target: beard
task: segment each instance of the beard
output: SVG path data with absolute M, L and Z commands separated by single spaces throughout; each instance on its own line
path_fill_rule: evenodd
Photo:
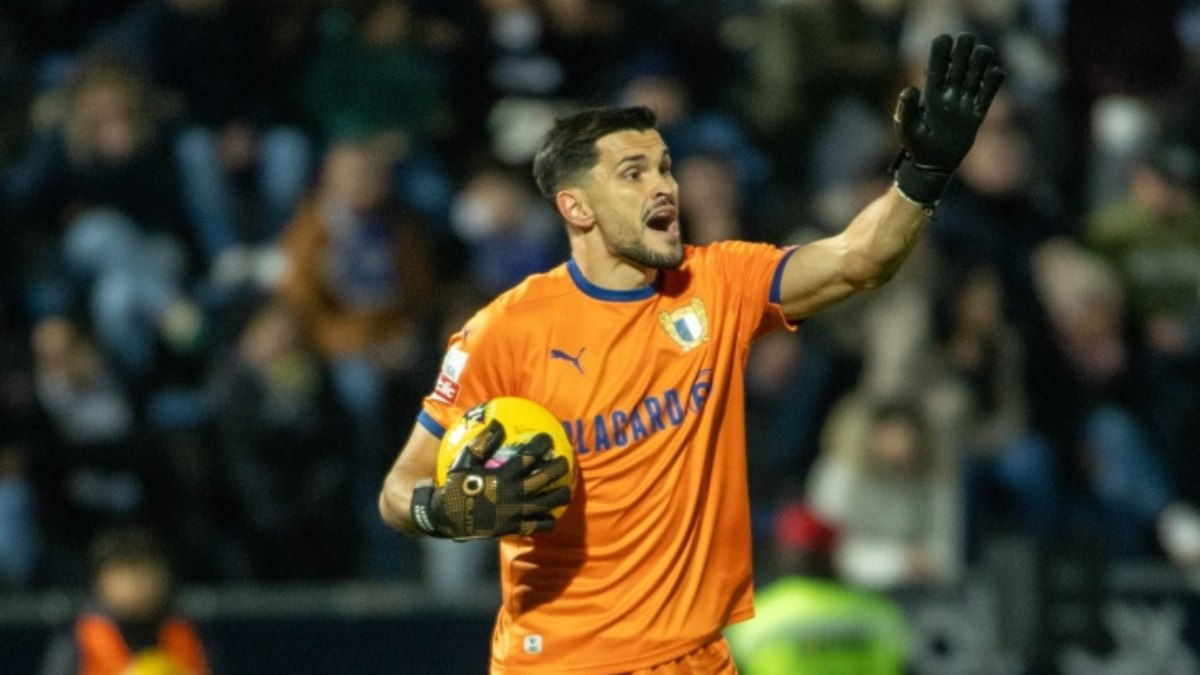
M 640 267 L 655 269 L 670 269 L 678 267 L 684 260 L 682 244 L 677 244 L 667 251 L 658 251 L 650 249 L 643 241 L 638 241 L 619 245 L 615 249 L 615 253 L 620 257 Z
M 644 239 L 631 239 L 612 243 L 612 251 L 616 256 L 640 267 L 651 269 L 672 269 L 677 267 L 684 261 L 684 254 L 682 242 L 677 242 L 671 246 L 669 250 L 663 251 L 651 249 Z

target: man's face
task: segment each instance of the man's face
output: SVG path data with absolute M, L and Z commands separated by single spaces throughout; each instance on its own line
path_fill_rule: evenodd
M 658 132 L 628 130 L 613 133 L 599 139 L 596 144 L 599 154 L 598 162 L 592 169 L 585 191 L 599 228 L 609 250 L 615 257 L 643 268 L 663 269 L 676 267 L 684 260 L 678 213 L 678 185 L 671 172 L 671 160 L 666 146 Z

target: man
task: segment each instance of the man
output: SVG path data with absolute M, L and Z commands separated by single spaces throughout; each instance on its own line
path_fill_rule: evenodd
M 501 541 L 502 604 L 492 642 L 492 673 L 735 673 L 721 628 L 753 616 L 743 410 L 743 366 L 752 340 L 890 278 L 910 251 L 949 179 L 968 149 L 1003 76 L 989 49 L 965 35 L 934 40 L 923 102 L 916 87 L 903 91 L 896 108 L 896 127 L 905 151 L 897 163 L 895 186 L 856 216 L 843 233 L 795 249 L 736 241 L 689 248 L 680 241 L 677 185 L 671 173 L 671 158 L 647 108 L 589 110 L 558 121 L 533 163 L 538 186 L 567 223 L 572 259 L 546 274 L 533 276 L 487 305 L 452 338 L 439 380 L 383 487 L 379 508 L 387 524 L 409 533 L 461 539 L 513 535 Z M 538 400 L 562 420 L 577 453 L 579 474 L 573 496 L 544 487 L 566 471 L 565 459 L 535 460 L 532 451 L 498 468 L 484 468 L 495 443 L 466 448 L 472 454 L 438 487 L 431 484 L 441 434 L 463 410 L 503 394 Z M 570 505 L 556 524 L 548 511 L 570 499 Z M 571 358 L 550 358 L 552 349 Z

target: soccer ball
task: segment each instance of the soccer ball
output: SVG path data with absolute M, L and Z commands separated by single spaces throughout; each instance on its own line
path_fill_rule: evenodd
M 548 455 L 565 457 L 569 465 L 568 473 L 549 486 L 574 488 L 576 464 L 574 452 L 561 422 L 545 407 L 531 400 L 518 397 L 498 397 L 477 405 L 467 411 L 449 426 L 440 443 L 436 469 L 436 485 L 444 485 L 450 467 L 466 445 L 487 427 L 493 419 L 499 421 L 504 430 L 504 443 L 485 463 L 486 468 L 498 468 L 516 453 L 516 446 L 529 440 L 539 433 L 547 433 L 553 441 Z M 566 510 L 565 506 L 554 509 L 551 513 L 556 519 Z

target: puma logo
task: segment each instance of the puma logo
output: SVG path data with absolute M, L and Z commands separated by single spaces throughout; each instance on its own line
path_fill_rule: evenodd
M 580 361 L 582 354 L 586 348 L 585 347 L 580 349 L 577 355 L 573 356 L 559 349 L 552 349 L 549 354 L 549 358 L 562 360 L 570 362 L 578 371 L 582 375 L 584 371 L 581 365 Z

